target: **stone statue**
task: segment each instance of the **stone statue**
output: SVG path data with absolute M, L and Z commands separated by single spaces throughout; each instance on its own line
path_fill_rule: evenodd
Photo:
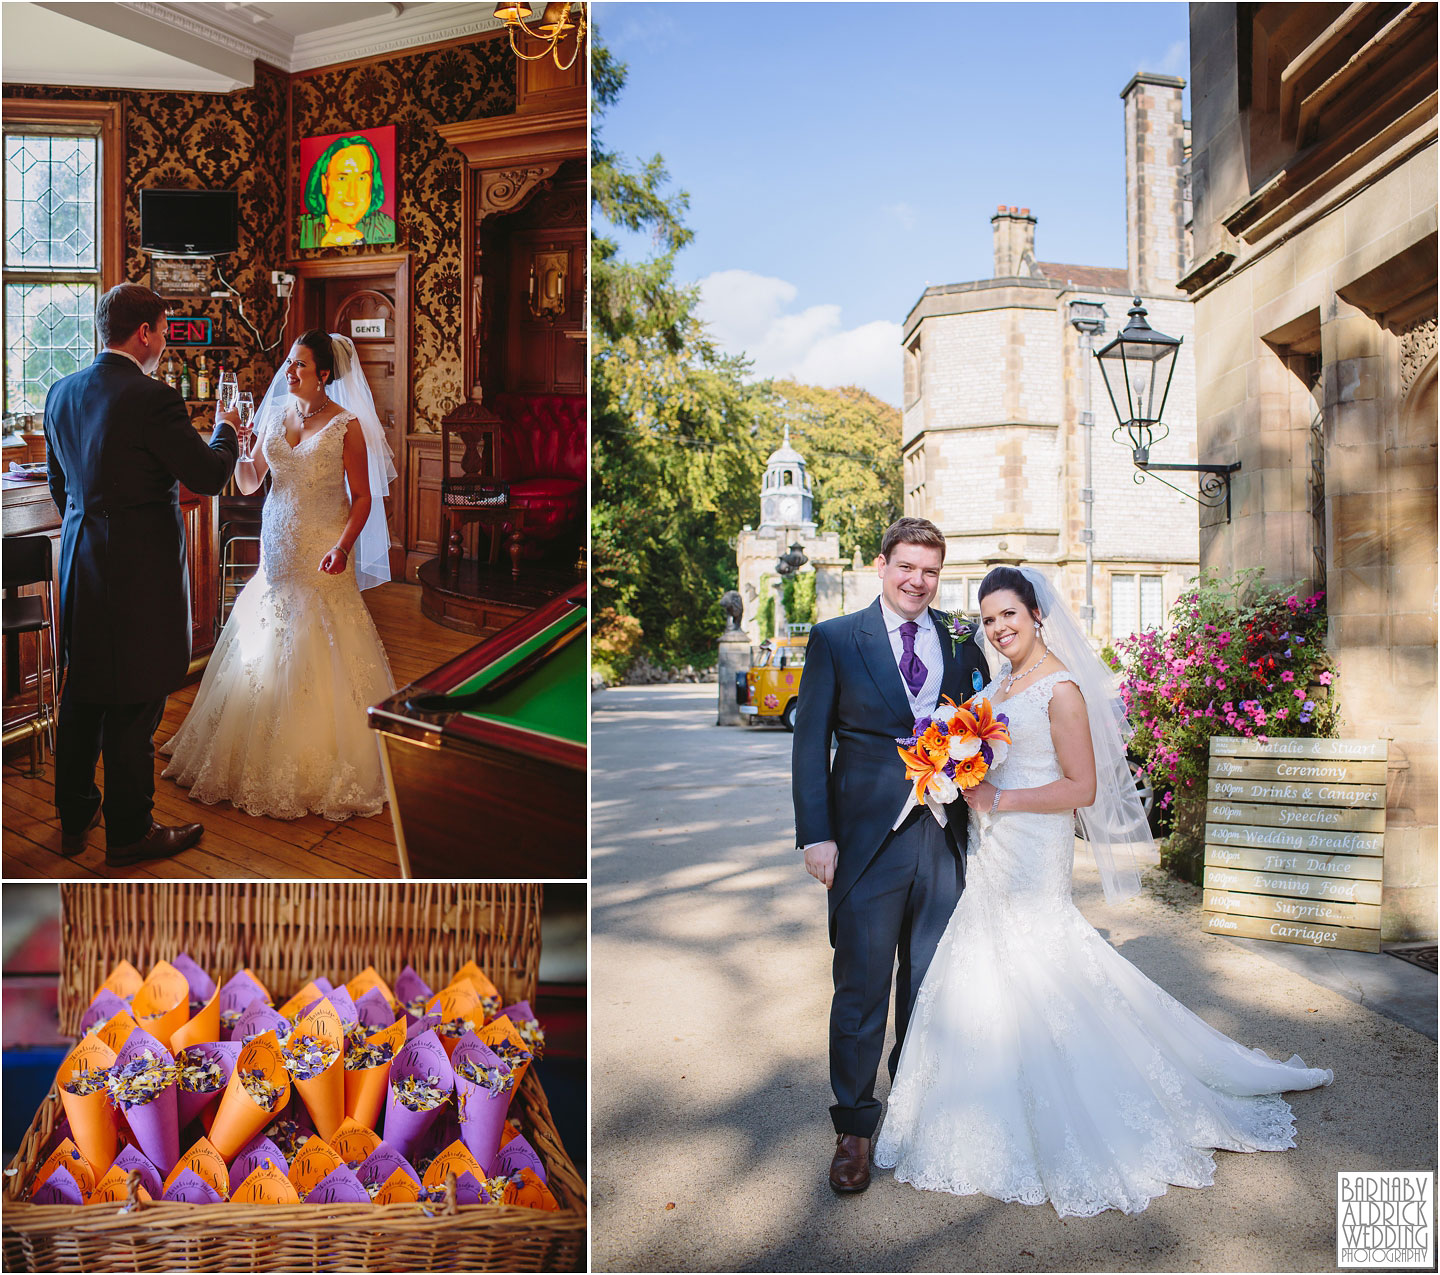
M 728 617 L 728 621 L 725 632 L 730 633 L 739 631 L 744 611 L 744 602 L 740 593 L 734 590 L 728 590 L 722 596 L 720 602 L 722 609 Z

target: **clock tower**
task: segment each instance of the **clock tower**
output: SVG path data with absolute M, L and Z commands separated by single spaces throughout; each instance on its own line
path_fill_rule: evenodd
M 790 445 L 788 422 L 782 445 L 768 458 L 762 486 L 760 527 L 764 529 L 786 527 L 814 529 L 813 508 L 813 492 L 804 460 Z

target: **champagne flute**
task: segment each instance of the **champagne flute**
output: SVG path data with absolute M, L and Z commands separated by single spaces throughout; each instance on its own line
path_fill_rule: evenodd
M 228 373 L 222 372 L 217 387 L 217 395 L 221 410 L 229 410 L 235 406 L 235 402 L 238 395 L 238 380 L 236 375 L 233 371 Z
M 255 406 L 251 392 L 240 393 L 236 390 L 235 396 L 235 405 L 241 413 L 241 427 L 244 432 L 244 447 L 242 455 L 242 459 L 250 459 L 254 443 L 254 426 Z

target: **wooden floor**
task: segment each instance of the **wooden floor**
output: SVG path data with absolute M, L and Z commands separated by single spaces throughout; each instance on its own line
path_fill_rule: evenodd
M 41 778 L 27 780 L 28 745 L 5 760 L 3 775 L 3 874 L 5 878 L 130 879 L 173 878 L 392 878 L 400 875 L 389 807 L 378 816 L 336 823 L 312 814 L 291 822 L 257 817 L 234 810 L 227 802 L 212 807 L 190 801 L 184 789 L 159 776 L 167 760 L 157 748 L 175 733 L 189 711 L 198 688 L 198 680 L 170 697 L 157 735 L 155 818 L 163 824 L 202 822 L 206 830 L 197 846 L 177 857 L 115 870 L 104 865 L 104 826 L 91 830 L 84 851 L 72 858 L 60 855 L 60 828 L 53 802 L 53 761 L 46 754 Z M 398 688 L 405 685 L 484 639 L 449 630 L 421 616 L 419 586 L 391 582 L 363 593 L 388 655 Z M 96 782 L 104 787 L 103 764 Z

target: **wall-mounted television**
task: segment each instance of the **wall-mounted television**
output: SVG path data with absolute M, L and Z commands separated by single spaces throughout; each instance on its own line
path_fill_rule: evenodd
M 211 257 L 234 252 L 238 247 L 238 192 L 233 190 L 141 189 L 140 193 L 140 233 L 142 250 L 167 255 L 195 257 Z

